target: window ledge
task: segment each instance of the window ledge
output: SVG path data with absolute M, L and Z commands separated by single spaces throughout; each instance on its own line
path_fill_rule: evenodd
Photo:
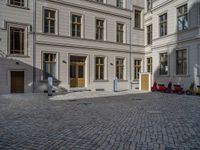
M 18 6 L 7 3 L 7 6 L 17 8 L 28 10 L 29 10 L 31 9 L 25 6 Z
M 30 58 L 30 56 L 21 54 L 9 54 L 5 56 L 8 57 L 17 57 Z
M 92 82 L 109 82 L 109 80 L 95 80 Z
M 179 74 L 181 75 L 176 74 L 175 77 L 189 77 L 191 76 L 187 74 L 183 75 L 185 74 Z
M 126 80 L 118 79 L 118 82 L 128 82 L 128 80 Z

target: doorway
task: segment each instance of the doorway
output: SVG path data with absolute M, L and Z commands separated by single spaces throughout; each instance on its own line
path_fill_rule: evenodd
M 24 93 L 24 71 L 11 71 L 10 75 L 11 79 L 11 93 Z
M 72 88 L 81 87 L 85 87 L 85 65 L 86 57 L 82 56 L 70 56 L 70 87 Z

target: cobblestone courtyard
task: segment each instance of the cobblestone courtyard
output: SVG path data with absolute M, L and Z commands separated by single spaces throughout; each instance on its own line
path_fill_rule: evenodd
M 45 96 L 38 98 L 37 95 L 29 99 L 25 98 L 18 98 L 12 99 L 8 97 L 0 96 L 0 149 L 15 149 L 48 150 L 54 150 L 61 149 L 65 150 L 72 149 L 84 149 L 91 150 L 95 149 L 116 150 L 124 150 L 128 149 L 133 150 L 179 150 L 200 150 L 200 97 L 180 95 L 153 93 L 148 93 L 144 94 L 140 94 L 119 96 L 113 97 L 76 100 L 50 100 Z

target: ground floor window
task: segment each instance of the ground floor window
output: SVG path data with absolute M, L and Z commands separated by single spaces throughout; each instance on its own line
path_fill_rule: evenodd
M 104 57 L 96 57 L 95 59 L 96 63 L 95 72 L 95 80 L 104 80 L 105 78 L 104 79 L 105 73 L 105 67 L 104 63 L 105 59 Z
M 183 75 L 187 74 L 187 52 L 184 48 L 184 50 L 177 50 L 176 53 L 176 71 L 177 75 Z
M 124 59 L 122 58 L 117 58 L 116 61 L 116 76 L 119 80 L 123 80 L 124 78 Z
M 141 71 L 141 60 L 135 60 L 134 65 L 134 78 L 135 80 L 139 80 L 139 74 Z
M 163 53 L 160 53 L 160 75 L 167 75 L 168 73 L 168 56 L 167 52 Z
M 57 64 L 56 54 L 52 53 L 44 53 L 43 56 L 43 77 L 44 79 L 48 79 L 48 77 L 53 77 L 53 79 L 56 79 L 56 62 Z
M 147 72 L 152 73 L 152 57 L 148 58 L 147 59 Z

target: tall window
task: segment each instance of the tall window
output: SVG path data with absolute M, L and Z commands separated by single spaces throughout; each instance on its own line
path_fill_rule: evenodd
M 117 0 L 117 7 L 123 8 L 123 0 Z
M 135 28 L 141 28 L 141 11 L 137 10 L 135 10 Z
M 55 16 L 56 12 L 52 10 L 49 10 L 45 9 L 44 12 L 44 32 L 47 33 L 55 33 L 56 20 Z
M 153 73 L 152 72 L 152 57 L 148 58 L 147 59 L 147 72 Z
M 10 54 L 24 54 L 24 46 L 25 48 L 24 43 L 25 45 L 24 40 L 24 29 L 22 28 L 10 27 Z
M 187 54 L 186 50 L 180 50 L 176 51 L 176 71 L 177 75 L 183 75 L 187 74 Z
M 178 14 L 177 15 L 177 19 L 178 31 L 180 31 L 188 29 L 188 14 L 187 9 L 187 5 L 188 4 L 184 5 L 178 8 L 177 10 Z
M 24 7 L 25 5 L 25 4 L 24 0 L 10 0 L 10 4 L 13 5 Z
M 104 21 L 102 20 L 97 19 L 96 22 L 96 39 L 99 40 L 104 40 Z
M 148 46 L 150 44 L 152 44 L 152 25 L 148 25 L 150 26 L 147 26 L 147 42 Z
M 72 36 L 75 37 L 81 37 L 81 18 L 83 17 L 76 15 L 72 15 Z
M 104 80 L 104 76 L 105 72 L 104 74 L 105 68 L 104 59 L 106 58 L 103 57 L 96 57 L 96 69 L 95 67 L 96 71 L 96 74 L 95 79 L 98 80 Z
M 150 11 L 152 8 L 152 0 L 148 0 L 146 1 L 147 3 L 147 11 Z
M 117 58 L 116 61 L 116 77 L 121 80 L 125 79 L 124 78 L 124 59 L 122 58 Z
M 117 23 L 117 42 L 122 43 L 125 41 L 123 40 L 124 38 L 124 25 L 120 23 Z
M 53 77 L 53 79 L 56 79 L 56 54 L 48 53 L 44 53 L 43 56 L 43 77 L 44 79 L 48 79 L 48 77 Z
M 160 75 L 167 75 L 168 73 L 168 54 L 166 53 L 160 53 Z
M 159 15 L 160 27 L 160 36 L 164 36 L 167 35 L 167 13 L 164 14 L 160 16 Z
M 135 60 L 135 64 L 133 65 L 135 65 L 134 70 L 134 79 L 137 80 L 139 79 L 139 74 L 141 71 L 141 60 Z

